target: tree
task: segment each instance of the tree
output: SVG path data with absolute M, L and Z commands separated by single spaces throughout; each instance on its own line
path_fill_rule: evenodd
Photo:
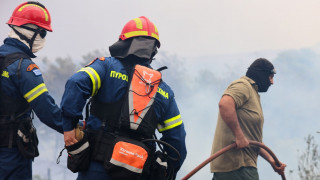
M 307 144 L 307 146 L 304 152 L 299 156 L 298 173 L 300 177 L 301 180 L 319 180 L 320 178 L 320 169 L 319 165 L 320 159 L 320 151 L 318 147 L 318 145 L 315 141 L 314 137 L 312 135 L 308 135 L 308 136 L 305 140 Z
M 95 51 L 87 53 L 87 54 L 82 56 L 83 60 L 80 63 L 81 66 L 85 66 L 86 65 L 91 61 L 97 58 L 103 57 L 107 57 L 111 55 L 105 50 L 95 50 Z
M 71 58 L 69 57 L 65 57 L 67 58 L 58 58 L 54 61 L 45 59 L 42 60 L 47 67 L 43 75 L 46 84 L 50 92 L 54 98 L 59 97 L 59 101 L 63 93 L 65 84 L 68 78 L 70 78 L 76 71 L 80 69 L 80 68 L 79 64 L 75 64 Z

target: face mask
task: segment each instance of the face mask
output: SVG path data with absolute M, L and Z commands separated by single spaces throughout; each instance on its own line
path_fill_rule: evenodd
M 255 82 L 258 86 L 258 91 L 261 92 L 266 92 L 271 85 L 271 83 L 269 77 L 271 74 L 275 74 L 276 73 L 272 64 L 272 63 L 265 59 L 261 58 L 256 60 L 250 65 L 250 66 L 247 71 L 246 76 L 250 78 L 255 81 Z
M 35 32 L 38 28 L 38 26 L 31 24 L 27 24 L 20 27 L 16 26 L 12 26 L 12 30 L 8 35 L 9 37 L 14 38 L 19 40 L 29 47 L 30 49 L 30 43 L 33 43 L 31 44 L 32 48 L 31 51 L 34 53 L 38 52 L 41 48 L 42 49 L 45 43 L 45 41 L 46 31 L 43 29 L 40 30 L 34 40 L 34 41 L 29 43 L 29 42 L 19 35 L 20 34 L 21 34 L 26 38 L 29 40 L 31 40 L 34 35 L 37 32 Z
M 32 52 L 35 53 L 37 52 L 44 47 L 44 46 L 46 39 L 42 38 L 40 38 L 42 37 L 38 34 L 35 39 L 32 47 Z

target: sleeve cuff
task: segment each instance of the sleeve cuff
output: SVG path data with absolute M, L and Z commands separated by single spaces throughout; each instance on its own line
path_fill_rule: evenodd
M 63 131 L 65 132 L 66 131 L 70 131 L 74 129 L 75 127 L 74 123 L 75 124 L 76 124 L 74 120 L 63 117 L 62 119 L 63 121 Z

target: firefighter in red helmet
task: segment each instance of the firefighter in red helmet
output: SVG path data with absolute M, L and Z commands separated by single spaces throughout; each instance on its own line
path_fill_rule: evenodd
M 142 16 L 131 20 L 124 26 L 118 41 L 109 47 L 111 57 L 105 57 L 97 58 L 73 75 L 67 82 L 61 105 L 65 144 L 68 151 L 68 168 L 74 172 L 78 172 L 78 179 L 83 179 L 115 180 L 129 180 L 151 179 L 155 180 L 174 179 L 186 156 L 185 138 L 186 134 L 181 116 L 175 100 L 173 90 L 162 79 L 160 69 L 156 70 L 152 69 L 150 65 L 160 46 L 158 28 L 146 17 Z M 82 117 L 82 111 L 88 98 L 91 98 L 90 113 L 87 120 L 83 138 L 78 138 L 77 124 Z M 155 142 L 163 145 L 162 151 L 156 151 Z M 155 137 L 156 129 L 163 135 L 158 141 Z
M 16 7 L 7 23 L 12 29 L 8 35 L 9 37 L 4 40 L 4 44 L 0 46 L 0 142 L 0 180 L 22 179 L 27 180 L 32 179 L 32 160 L 39 155 L 37 146 L 38 140 L 35 129 L 32 123 L 33 111 L 41 121 L 48 126 L 62 133 L 62 129 L 61 112 L 50 95 L 43 81 L 42 74 L 39 68 L 31 59 L 36 57 L 34 54 L 44 46 L 47 31 L 52 31 L 51 24 L 51 18 L 47 9 L 41 4 L 37 2 L 25 2 Z
M 158 30 L 156 26 L 147 18 L 143 16 L 139 18 L 136 18 L 128 22 L 124 27 L 119 38 L 119 39 L 124 40 L 134 37 L 143 36 L 151 37 L 157 40 L 157 47 L 160 48 L 160 43 Z
M 37 2 L 27 2 L 20 5 L 14 10 L 12 15 L 10 19 L 8 20 L 7 24 L 11 27 L 13 31 L 19 39 L 27 43 L 24 43 L 29 46 L 30 50 L 34 53 L 41 49 L 43 46 L 45 41 L 45 37 L 48 31 L 52 32 L 51 23 L 51 18 L 48 10 L 41 4 Z M 29 33 L 24 31 L 30 31 Z

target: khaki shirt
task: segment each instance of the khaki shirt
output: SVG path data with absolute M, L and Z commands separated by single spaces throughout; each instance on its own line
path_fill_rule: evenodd
M 225 91 L 223 95 L 228 95 L 232 97 L 235 102 L 237 115 L 241 129 L 248 140 L 252 140 L 262 142 L 262 132 L 264 119 L 261 105 L 260 101 L 260 97 L 258 93 L 258 88 L 253 80 L 245 76 L 244 76 L 239 79 L 231 83 Z M 241 167 L 245 167 L 249 166 L 253 167 L 257 167 L 257 160 L 259 148 L 252 146 L 250 148 L 238 149 L 233 149 L 223 154 L 211 162 L 211 172 L 227 172 L 235 170 Z M 221 117 L 219 112 L 211 154 L 213 154 L 226 146 L 231 144 L 235 142 L 235 138 L 231 130 L 225 122 Z

